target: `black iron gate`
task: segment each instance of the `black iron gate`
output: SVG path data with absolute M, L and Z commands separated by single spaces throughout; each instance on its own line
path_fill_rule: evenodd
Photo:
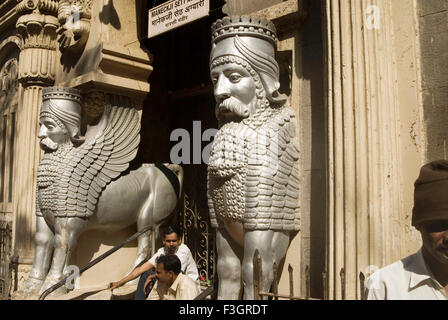
M 6 222 L 0 222 L 0 300 L 5 300 L 9 299 L 10 285 L 11 281 L 10 264 L 10 259 L 12 243 L 12 229 L 10 223 Z
M 200 210 L 197 202 L 193 200 L 184 193 L 184 203 L 180 221 L 179 221 L 184 234 L 184 241 L 191 251 L 198 268 L 201 285 L 206 286 L 210 286 L 213 282 L 215 271 L 215 241 L 214 232 L 211 227 L 209 221 L 208 214 L 204 208 Z

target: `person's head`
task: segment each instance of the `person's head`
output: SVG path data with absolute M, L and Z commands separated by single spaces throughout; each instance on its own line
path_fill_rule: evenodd
M 176 255 L 172 254 L 169 254 L 160 256 L 156 259 L 156 276 L 159 281 L 169 286 L 174 282 L 178 275 L 181 271 L 181 264 L 180 260 Z
M 412 219 L 412 225 L 420 231 L 422 236 L 423 250 L 439 263 L 448 264 L 448 161 L 444 160 L 439 160 L 427 164 L 422 167 L 418 178 L 415 183 L 414 200 L 414 205 Z
M 286 101 L 285 97 L 278 92 L 279 86 L 279 66 L 275 59 L 276 39 L 276 33 L 275 26 L 269 21 L 255 17 L 243 16 L 233 16 L 217 20 L 212 26 L 212 49 L 210 57 L 210 73 L 214 88 L 214 93 L 216 101 L 216 115 L 218 119 L 224 121 L 228 120 L 237 121 L 249 117 L 259 109 L 266 109 L 270 104 L 281 105 Z
M 420 228 L 424 250 L 432 256 L 437 261 L 444 264 L 448 264 L 448 219 L 444 220 L 438 220 L 424 223 Z
M 45 151 L 50 152 L 57 150 L 59 145 L 71 142 L 75 145 L 83 141 L 80 137 L 81 105 L 81 95 L 79 90 L 70 88 L 52 87 L 42 89 L 42 96 L 43 102 L 41 106 L 39 122 L 40 126 L 38 138 L 41 139 L 40 144 Z
M 181 238 L 182 234 L 178 228 L 171 226 L 169 226 L 163 230 L 162 238 L 162 242 L 166 249 L 167 249 L 168 253 L 172 254 L 176 252 L 178 247 L 181 243 Z

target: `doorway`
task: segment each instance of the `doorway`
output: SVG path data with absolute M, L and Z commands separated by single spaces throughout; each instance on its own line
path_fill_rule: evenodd
M 215 234 L 211 227 L 207 202 L 207 167 L 202 158 L 193 155 L 194 145 L 200 146 L 200 151 L 212 141 L 202 141 L 202 133 L 208 129 L 217 127 L 217 121 L 214 114 L 215 103 L 209 69 L 209 56 L 211 48 L 211 33 L 210 28 L 213 22 L 225 15 L 220 12 L 225 0 L 210 0 L 210 15 L 201 19 L 150 39 L 146 39 L 143 43 L 151 54 L 151 64 L 154 69 L 149 79 L 150 92 L 143 106 L 140 150 L 138 156 L 138 163 L 173 162 L 170 152 L 181 141 L 189 145 L 187 154 L 182 154 L 184 175 L 183 190 L 185 194 L 180 207 L 177 223 L 184 233 L 184 243 L 189 247 L 198 266 L 200 277 L 206 286 L 213 282 L 215 271 Z M 171 134 L 178 129 L 188 132 L 189 141 L 176 138 L 170 141 Z M 166 1 L 150 1 L 149 9 Z

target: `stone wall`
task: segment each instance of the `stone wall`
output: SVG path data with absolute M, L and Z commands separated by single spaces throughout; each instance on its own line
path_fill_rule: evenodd
M 243 14 L 247 14 L 261 10 L 282 2 L 283 0 L 259 0 L 255 1 L 227 0 L 226 4 L 223 8 L 223 12 L 229 15 L 233 13 L 241 15 Z
M 429 161 L 445 158 L 447 158 L 448 148 L 448 132 L 447 128 L 448 118 L 448 22 L 448 2 L 439 0 L 417 0 L 418 5 L 418 9 L 417 13 L 418 17 L 420 42 L 422 89 L 424 117 L 426 130 L 426 159 Z
M 299 116 L 303 142 L 302 163 L 303 174 L 307 182 L 304 189 L 306 195 L 302 201 L 303 210 L 302 223 L 302 276 L 307 265 L 310 269 L 310 297 L 323 298 L 324 290 L 324 281 L 321 274 L 325 271 L 326 229 L 326 201 L 327 197 L 326 188 L 326 139 L 325 120 L 326 114 L 324 102 L 323 46 L 322 37 L 322 10 L 320 1 L 311 1 L 308 17 L 299 31 L 301 35 L 297 50 L 301 54 L 295 69 L 296 76 L 300 79 L 300 86 L 297 94 L 299 101 L 300 109 Z M 302 292 L 305 288 L 305 279 L 301 278 Z

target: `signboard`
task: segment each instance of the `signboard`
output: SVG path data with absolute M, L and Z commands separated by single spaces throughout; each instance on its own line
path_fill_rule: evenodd
M 148 38 L 150 38 L 160 34 L 171 30 L 201 18 L 209 14 L 209 0 L 171 0 L 149 10 L 149 15 Z

